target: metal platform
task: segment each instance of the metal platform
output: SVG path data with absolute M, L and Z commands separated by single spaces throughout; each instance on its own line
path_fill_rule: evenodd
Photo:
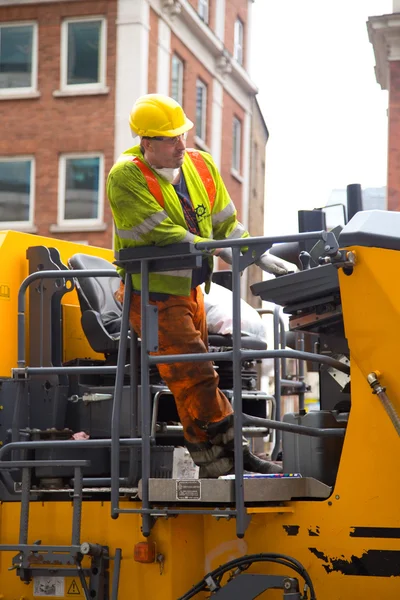
M 184 502 L 193 502 L 211 504 L 231 504 L 235 502 L 235 480 L 213 479 L 159 479 L 149 478 L 149 498 L 151 502 L 175 503 Z M 298 499 L 327 499 L 332 492 L 332 488 L 313 478 L 287 478 L 277 479 L 244 479 L 244 499 L 246 503 L 283 502 Z M 142 499 L 142 488 L 140 480 L 138 496 Z

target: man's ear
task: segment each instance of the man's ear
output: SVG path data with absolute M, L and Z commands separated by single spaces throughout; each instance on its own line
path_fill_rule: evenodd
M 150 139 L 146 138 L 142 138 L 141 141 L 141 145 L 145 151 L 151 151 L 152 149 L 152 143 Z

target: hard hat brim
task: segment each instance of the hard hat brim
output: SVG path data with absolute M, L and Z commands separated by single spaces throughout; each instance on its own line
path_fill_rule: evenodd
M 151 129 L 147 131 L 145 136 L 142 135 L 138 132 L 133 129 L 134 133 L 142 137 L 175 137 L 187 132 L 194 127 L 194 123 L 186 117 L 185 123 L 181 126 L 177 128 L 172 130 L 168 130 L 164 132 L 159 130 L 151 130 Z

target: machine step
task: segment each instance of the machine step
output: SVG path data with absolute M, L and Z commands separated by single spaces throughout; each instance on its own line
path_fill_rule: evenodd
M 165 502 L 169 503 L 192 502 L 211 504 L 231 504 L 235 502 L 235 481 L 231 479 L 160 479 L 150 478 L 149 483 L 149 502 Z M 285 477 L 274 479 L 254 478 L 244 479 L 244 496 L 245 502 L 283 502 L 298 499 L 326 499 L 332 494 L 332 488 L 313 478 L 305 477 Z M 142 481 L 140 481 L 138 494 L 140 499 L 142 498 Z

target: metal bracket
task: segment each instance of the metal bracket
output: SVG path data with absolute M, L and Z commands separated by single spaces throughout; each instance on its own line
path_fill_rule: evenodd
M 51 576 L 55 571 L 62 572 L 63 575 L 78 576 L 82 586 L 88 598 L 94 597 L 98 600 L 106 600 L 109 596 L 109 550 L 107 546 L 100 546 L 89 544 L 92 547 L 98 547 L 100 551 L 91 555 L 91 562 L 90 569 L 82 568 L 80 558 L 75 556 L 76 552 L 71 546 L 71 552 L 65 551 L 65 547 L 60 547 L 63 551 L 59 552 L 57 546 L 52 547 L 52 550 L 47 550 L 40 545 L 40 541 L 36 542 L 38 550 L 31 550 L 30 552 L 22 550 L 12 559 L 12 566 L 10 570 L 16 569 L 18 575 L 23 582 L 30 583 L 35 576 Z M 86 582 L 86 578 L 89 578 L 89 586 Z
M 241 574 L 232 579 L 224 586 L 212 594 L 212 598 L 216 598 L 219 600 L 252 600 L 256 598 L 263 592 L 270 589 L 284 589 L 284 598 L 290 598 L 293 600 L 301 600 L 301 595 L 299 591 L 298 579 L 284 576 L 272 575 L 246 574 Z
M 144 324 L 147 329 L 147 346 L 146 348 L 147 352 L 156 352 L 158 349 L 158 309 L 156 306 L 148 304 L 145 309 L 145 319 Z
M 331 232 L 322 232 L 321 238 L 325 243 L 324 250 L 324 254 L 333 257 L 337 256 L 339 251 L 339 247 L 338 242 L 334 234 L 330 231 Z
M 28 380 L 29 377 L 28 372 L 26 368 L 12 368 L 11 372 L 12 376 L 13 379 L 18 380 Z

